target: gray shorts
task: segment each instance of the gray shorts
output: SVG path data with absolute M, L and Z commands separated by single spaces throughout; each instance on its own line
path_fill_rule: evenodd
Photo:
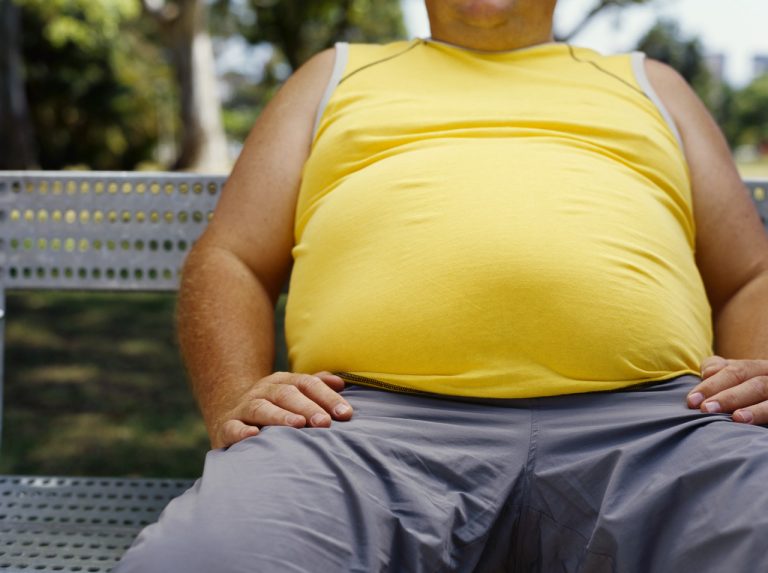
M 768 571 L 768 429 L 733 423 L 728 415 L 704 414 L 686 408 L 685 396 L 698 379 L 686 376 L 665 383 L 624 391 L 518 400 L 466 402 L 391 393 L 355 385 L 343 392 L 355 409 L 353 420 L 324 429 L 265 428 L 261 435 L 207 455 L 203 476 L 194 487 L 171 503 L 156 524 L 146 527 L 115 571 L 119 573 L 399 572 L 679 572 Z

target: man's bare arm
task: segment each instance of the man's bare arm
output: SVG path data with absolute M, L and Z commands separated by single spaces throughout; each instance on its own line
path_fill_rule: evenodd
M 768 423 L 768 300 L 768 237 L 732 159 L 726 143 L 719 129 L 704 106 L 680 76 L 670 68 L 657 62 L 649 61 L 647 67 L 649 78 L 675 120 L 682 136 L 691 175 L 697 231 L 696 253 L 697 261 L 713 311 L 716 356 L 708 358 L 702 363 L 702 382 L 689 394 L 689 405 L 710 412 L 733 412 L 736 422 Z
M 352 415 L 350 405 L 336 392 L 344 386 L 340 379 L 327 373 L 313 374 L 271 373 L 274 352 L 273 307 L 290 271 L 295 206 L 304 163 L 309 153 L 316 111 L 333 67 L 334 53 L 331 49 L 318 55 L 294 74 L 259 117 L 228 180 L 210 225 L 188 256 L 184 269 L 178 307 L 178 330 L 182 352 L 195 396 L 200 406 L 213 447 L 223 447 L 257 434 L 263 425 L 329 426 L 332 418 L 347 419 Z

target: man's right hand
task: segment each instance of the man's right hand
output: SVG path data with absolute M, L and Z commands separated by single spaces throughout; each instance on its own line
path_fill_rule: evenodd
M 223 414 L 211 429 L 211 443 L 214 448 L 228 447 L 242 440 L 259 434 L 261 427 L 273 425 L 291 426 L 295 428 L 312 427 L 330 427 L 332 419 L 343 421 L 351 419 L 352 407 L 339 393 L 344 387 L 344 381 L 339 377 L 327 372 L 321 372 L 314 375 L 282 372 L 277 372 L 258 381 L 243 395 L 234 408 Z

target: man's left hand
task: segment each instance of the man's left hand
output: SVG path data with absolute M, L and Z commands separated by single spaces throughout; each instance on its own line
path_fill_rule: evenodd
M 742 423 L 759 424 L 768 424 L 768 360 L 731 360 L 716 356 L 710 356 L 701 363 L 701 382 L 688 394 L 687 401 L 689 408 L 700 408 L 702 412 L 713 413 L 731 413 L 734 421 Z

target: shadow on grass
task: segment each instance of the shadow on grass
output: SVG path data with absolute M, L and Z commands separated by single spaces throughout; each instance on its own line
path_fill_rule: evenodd
M 173 332 L 174 295 L 163 294 L 99 294 L 35 292 L 9 295 L 6 314 L 5 405 L 0 469 L 1 473 L 175 477 L 195 477 L 200 473 L 208 442 L 202 422 L 186 383 Z

